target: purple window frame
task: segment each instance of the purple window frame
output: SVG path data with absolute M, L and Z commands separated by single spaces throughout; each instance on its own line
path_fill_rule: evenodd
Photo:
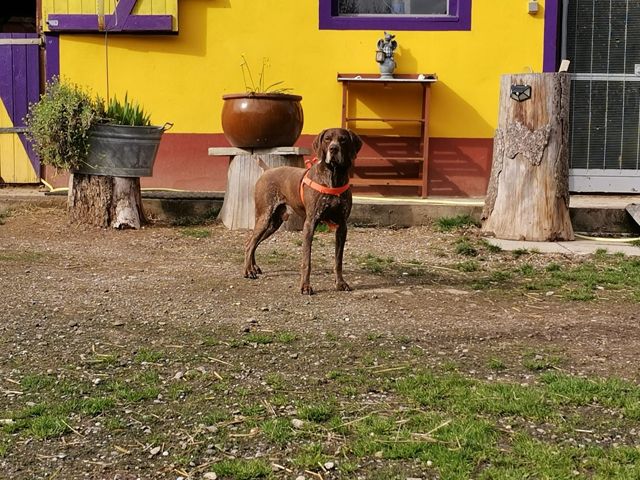
M 449 0 L 449 15 L 443 16 L 415 16 L 407 15 L 397 16 L 393 15 L 377 16 L 339 16 L 337 12 L 338 0 L 319 0 L 319 29 L 324 30 L 370 30 L 425 31 L 471 30 L 471 0 Z

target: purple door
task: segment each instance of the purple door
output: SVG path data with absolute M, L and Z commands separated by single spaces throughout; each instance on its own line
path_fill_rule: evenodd
M 0 183 L 31 183 L 38 182 L 40 178 L 40 164 L 25 137 L 24 117 L 27 113 L 29 104 L 38 101 L 40 89 L 40 39 L 37 33 L 0 33 Z

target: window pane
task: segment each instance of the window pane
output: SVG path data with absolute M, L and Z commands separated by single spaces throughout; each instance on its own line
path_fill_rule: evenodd
M 448 13 L 448 0 L 338 0 L 339 15 L 355 15 L 359 14 L 372 15 L 388 15 L 395 14 L 418 15 L 440 15 Z

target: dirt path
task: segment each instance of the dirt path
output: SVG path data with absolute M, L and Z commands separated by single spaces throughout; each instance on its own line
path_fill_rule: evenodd
M 0 419 L 25 406 L 24 377 L 36 374 L 66 376 L 94 382 L 106 380 L 108 372 L 83 370 L 111 354 L 115 367 L 128 368 L 139 351 L 171 352 L 164 368 L 168 377 L 195 366 L 203 351 L 221 361 L 218 367 L 243 365 L 245 388 L 264 382 L 266 371 L 276 371 L 300 385 L 322 379 L 327 372 L 354 364 L 401 365 L 418 362 L 422 367 L 454 365 L 460 372 L 482 378 L 496 374 L 489 363 L 497 358 L 505 367 L 498 375 L 527 383 L 532 371 L 523 367 L 524 360 L 538 361 L 574 374 L 624 377 L 636 381 L 640 378 L 640 332 L 637 302 L 618 290 L 598 289 L 596 301 L 567 301 L 556 291 L 523 289 L 520 284 L 471 288 L 479 276 L 521 267 L 525 263 L 541 269 L 553 261 L 567 266 L 582 263 L 584 258 L 482 252 L 472 260 L 480 263 L 480 271 L 466 272 L 457 266 L 468 260 L 453 248 L 461 233 L 440 233 L 429 227 L 398 230 L 351 228 L 347 245 L 344 276 L 355 290 L 349 293 L 333 291 L 332 261 L 333 243 L 331 233 L 318 234 L 313 249 L 312 283 L 316 294 L 308 298 L 298 293 L 299 233 L 279 233 L 258 249 L 258 262 L 266 273 L 254 282 L 240 277 L 245 232 L 231 232 L 218 224 L 187 228 L 153 226 L 136 232 L 86 229 L 68 225 L 62 208 L 19 208 L 3 218 L 0 227 Z M 24 437 L 6 437 L 6 450 L 0 465 L 13 478 L 43 477 L 66 465 L 76 465 L 61 477 L 129 478 L 112 465 L 136 465 L 147 479 L 161 467 L 144 467 L 131 460 L 116 461 L 110 456 L 114 446 L 104 431 L 88 443 L 87 425 L 79 420 L 66 440 L 52 439 L 24 443 Z M 289 336 L 297 341 L 274 342 L 270 351 L 225 348 L 250 333 Z M 55 457 L 70 442 L 79 445 L 69 450 L 76 463 Z M 37 452 L 37 467 L 30 466 L 27 451 Z M 163 474 L 172 479 L 180 476 L 170 469 Z M 473 231 L 466 232 L 474 242 L 479 241 Z M 225 350 L 211 350 L 212 341 Z M 149 443 L 137 435 L 138 444 Z

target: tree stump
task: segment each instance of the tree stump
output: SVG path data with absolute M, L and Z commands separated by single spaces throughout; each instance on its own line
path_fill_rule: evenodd
M 139 229 L 146 221 L 142 207 L 140 177 L 119 177 L 79 174 L 70 174 L 68 201 L 68 212 L 71 222 L 96 226 L 104 228 L 109 227 L 121 229 L 129 228 Z
M 574 236 L 569 214 L 568 160 L 570 83 L 568 75 L 559 73 L 502 75 L 501 81 L 498 127 L 495 135 L 492 170 L 482 216 L 484 232 L 503 239 L 541 241 L 573 240 Z M 511 98 L 512 85 L 527 85 L 531 87 L 531 96 L 530 100 L 518 101 Z
M 233 147 L 229 148 L 209 148 L 209 155 L 232 157 L 229 167 L 224 202 L 219 217 L 228 229 L 253 229 L 255 222 L 255 202 L 254 198 L 255 184 L 263 171 L 259 164 L 260 159 L 269 167 L 287 166 L 304 167 L 303 155 L 311 153 L 308 149 L 297 147 L 278 147 L 270 149 L 243 149 Z M 301 230 L 304 220 L 291 211 L 290 218 L 282 225 L 285 230 Z

